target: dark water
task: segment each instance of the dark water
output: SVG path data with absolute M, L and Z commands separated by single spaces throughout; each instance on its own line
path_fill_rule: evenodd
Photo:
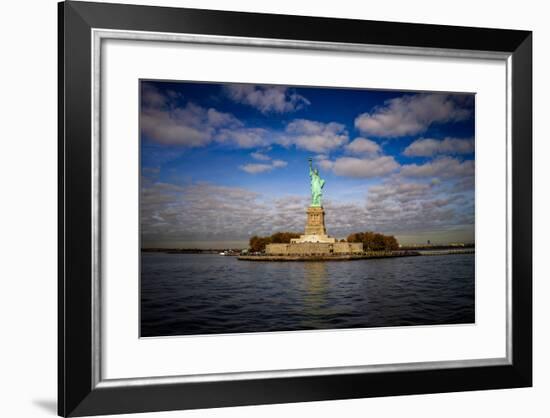
M 141 306 L 141 337 L 155 336 L 295 330 L 468 323 L 474 322 L 474 255 L 427 256 L 340 262 L 255 262 L 239 261 L 236 257 L 213 255 L 142 253 Z

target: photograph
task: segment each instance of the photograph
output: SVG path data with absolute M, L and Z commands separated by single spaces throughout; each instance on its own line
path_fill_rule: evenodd
M 140 253 L 140 338 L 196 335 L 468 324 L 476 323 L 475 296 L 475 93 L 469 92 L 403 91 L 345 87 L 233 83 L 214 81 L 139 79 L 140 188 L 139 207 Z
M 15 335 L 15 351 L 41 344 L 29 367 L 8 369 L 8 384 L 25 383 L 4 408 L 13 416 L 89 416 L 192 411 L 199 416 L 314 416 L 319 417 L 377 415 L 402 416 L 516 416 L 541 409 L 549 389 L 542 336 L 532 318 L 544 317 L 544 279 L 533 293 L 541 263 L 533 263 L 533 250 L 544 253 L 542 226 L 533 212 L 533 196 L 547 185 L 534 181 L 534 168 L 547 167 L 545 149 L 533 153 L 534 137 L 543 137 L 544 118 L 533 119 L 533 105 L 543 106 L 545 77 L 532 77 L 547 55 L 541 52 L 550 32 L 544 14 L 473 2 L 450 13 L 431 0 L 425 5 L 402 1 L 373 8 L 354 3 L 277 1 L 271 6 L 248 1 L 237 5 L 158 1 L 136 4 L 68 1 L 39 3 L 28 16 L 35 31 L 12 30 L 23 42 L 7 42 L 17 65 L 4 67 L 25 82 L 6 83 L 15 96 L 3 102 L 20 114 L 5 138 L 20 151 L 6 152 L 6 177 L 15 197 L 4 207 L 22 216 L 6 216 L 14 237 L 3 240 L 15 255 L 7 257 L 9 283 L 21 288 L 11 292 L 7 335 Z M 32 84 L 48 105 L 29 113 L 28 96 L 20 88 Z M 27 268 L 36 283 L 17 277 Z M 49 232 L 57 243 L 39 245 Z M 28 310 L 17 295 L 32 296 Z M 57 273 L 57 289 L 44 272 Z

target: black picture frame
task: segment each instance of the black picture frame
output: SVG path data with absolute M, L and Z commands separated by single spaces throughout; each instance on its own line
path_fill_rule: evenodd
M 532 386 L 532 32 L 524 31 L 310 17 L 67 1 L 59 4 L 58 85 L 59 91 L 58 114 L 59 135 L 58 214 L 58 413 L 62 416 L 75 416 L 234 406 L 473 390 L 524 387 Z M 91 85 L 92 69 L 91 32 L 93 28 L 329 42 L 335 43 L 501 52 L 508 54 L 511 64 L 511 159 L 512 163 L 511 186 L 511 332 L 512 351 L 510 364 L 502 365 L 406 370 L 315 376 L 166 384 L 103 386 L 94 382 L 93 320 L 92 251 L 92 208 Z

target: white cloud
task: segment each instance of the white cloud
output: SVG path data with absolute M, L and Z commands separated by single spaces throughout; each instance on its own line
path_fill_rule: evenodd
M 252 158 L 253 158 L 260 161 L 267 161 L 271 160 L 271 157 L 258 151 L 257 152 L 253 152 L 250 154 Z
M 295 119 L 286 125 L 284 132 L 258 127 L 249 127 L 230 113 L 221 112 L 213 108 L 204 108 L 189 101 L 185 106 L 178 106 L 176 101 L 171 101 L 170 91 L 163 95 L 153 86 L 144 84 L 142 95 L 142 105 L 140 122 L 142 133 L 155 142 L 168 145 L 179 145 L 187 147 L 196 147 L 205 146 L 213 142 L 225 143 L 240 148 L 261 148 L 266 149 L 272 144 L 278 144 L 287 147 L 293 145 L 299 148 L 318 153 L 325 153 L 340 147 L 349 141 L 348 134 L 345 125 L 334 122 L 326 123 L 302 119 Z M 254 159 L 261 161 L 269 161 L 271 157 L 259 151 L 251 154 Z M 247 90 L 256 86 L 237 86 Z
M 392 156 L 380 156 L 382 157 L 368 158 L 342 157 L 333 161 L 327 160 L 322 160 L 317 163 L 324 169 L 331 170 L 338 176 L 343 176 L 361 178 L 369 178 L 382 176 L 390 174 L 399 168 L 399 165 Z
M 289 144 L 294 144 L 299 148 L 318 153 L 326 153 L 345 144 L 348 140 L 348 134 L 345 125 L 335 122 L 325 123 L 303 119 L 295 119 L 286 126 L 285 133 L 281 141 L 284 145 Z
M 441 157 L 421 165 L 413 164 L 403 165 L 401 169 L 400 174 L 407 177 L 440 177 L 444 178 L 465 177 L 473 176 L 475 172 L 475 164 L 473 160 L 469 160 L 461 161 L 455 158 L 449 157 Z
M 241 188 L 220 186 L 208 183 L 195 183 L 181 186 L 165 183 L 153 182 L 141 187 L 141 210 L 142 240 L 144 246 L 157 245 L 176 246 L 196 241 L 209 241 L 214 243 L 225 240 L 241 240 L 244 245 L 252 235 L 269 235 L 275 232 L 286 231 L 303 232 L 305 224 L 305 209 L 309 202 L 309 196 L 284 195 L 276 198 Z M 350 233 L 367 230 L 395 234 L 405 233 L 414 236 L 420 234 L 428 240 L 433 232 L 452 241 L 458 240 L 457 236 L 474 238 L 474 189 L 472 183 L 463 191 L 452 179 L 438 184 L 426 183 L 398 178 L 392 178 L 376 185 L 370 186 L 364 199 L 350 202 L 334 201 L 328 195 L 324 202 L 328 233 L 333 236 L 344 237 Z
M 167 104 L 167 98 L 156 89 L 155 87 L 148 83 L 143 83 L 141 87 L 141 100 L 142 106 L 147 107 L 152 107 L 161 108 Z
M 377 154 L 381 151 L 381 147 L 375 142 L 366 138 L 358 137 L 350 143 L 345 146 L 345 148 L 348 153 L 360 155 L 369 155 L 369 154 L 373 155 Z
M 141 210 L 142 240 L 144 246 L 157 245 L 176 245 L 197 241 L 206 241 L 241 240 L 246 243 L 252 235 L 267 235 L 281 231 L 303 231 L 305 223 L 305 208 L 308 202 L 308 196 L 284 196 L 274 199 L 239 187 L 226 187 L 208 183 L 197 183 L 179 186 L 166 183 L 155 183 L 141 190 Z
M 277 168 L 281 168 L 287 166 L 287 162 L 282 160 L 273 160 L 270 164 L 264 163 L 252 163 L 246 164 L 239 166 L 240 169 L 250 174 L 256 174 L 270 171 Z
M 268 145 L 270 141 L 267 129 L 246 127 L 243 123 L 230 113 L 221 112 L 213 108 L 204 108 L 189 101 L 184 107 L 178 107 L 175 102 L 171 102 L 170 94 L 163 95 L 156 89 L 150 85 L 144 84 L 142 95 L 141 132 L 154 141 L 168 145 L 179 145 L 189 147 L 198 147 L 207 145 L 212 142 L 230 143 L 240 148 L 250 148 Z
M 142 188 L 140 209 L 141 213 L 142 239 L 146 243 L 177 241 L 186 241 L 198 239 L 209 239 L 216 240 L 225 238 L 236 239 L 245 238 L 255 228 L 262 228 L 262 220 L 260 214 L 268 209 L 266 205 L 262 204 L 257 193 L 240 188 L 234 188 L 202 183 L 180 186 L 164 183 L 156 183 L 148 187 Z
M 274 168 L 271 164 L 251 163 L 239 166 L 240 169 L 250 174 L 255 174 L 270 171 Z
M 263 113 L 271 113 L 269 112 L 279 113 L 294 112 L 310 104 L 306 98 L 292 91 L 285 87 L 279 86 L 267 86 L 239 84 L 233 84 L 224 87 L 228 97 L 237 102 L 251 106 L 257 109 Z
M 475 143 L 473 138 L 464 139 L 452 138 L 446 138 L 442 140 L 439 140 L 427 138 L 422 138 L 413 142 L 404 150 L 403 154 L 407 156 L 421 156 L 428 157 L 440 154 L 469 154 L 474 152 L 475 148 Z
M 287 166 L 287 162 L 282 160 L 274 160 L 272 163 L 273 167 L 275 168 L 279 168 Z
M 317 162 L 320 167 L 325 170 L 332 170 L 333 166 L 334 166 L 334 162 L 328 159 L 321 159 L 317 161 Z
M 369 188 L 365 207 L 368 220 L 374 229 L 387 230 L 396 232 L 419 233 L 425 234 L 429 237 L 430 232 L 439 231 L 447 231 L 447 236 L 451 237 L 459 231 L 460 236 L 469 236 L 473 241 L 474 223 L 474 201 L 473 186 L 466 191 L 457 188 L 454 182 L 439 183 L 437 184 L 431 183 L 415 182 L 402 178 L 393 178 Z
M 364 134 L 384 137 L 395 137 L 418 134 L 426 131 L 431 124 L 465 120 L 471 116 L 471 110 L 463 105 L 464 100 L 457 100 L 453 95 L 435 94 L 424 94 L 408 95 L 386 101 L 384 106 L 377 107 L 370 113 L 360 114 L 355 120 L 355 127 Z
M 231 143 L 241 148 L 250 148 L 266 146 L 270 143 L 269 134 L 268 130 L 261 128 L 229 128 L 220 130 L 216 137 L 215 136 L 216 141 L 224 143 Z
M 146 136 L 157 142 L 168 145 L 182 145 L 190 147 L 202 146 L 211 142 L 214 131 L 204 120 L 186 120 L 185 116 L 176 114 L 170 111 L 154 109 L 147 109 L 142 111 L 140 120 L 141 130 Z
M 243 123 L 229 113 L 220 112 L 213 108 L 207 109 L 189 101 L 184 107 L 177 106 L 173 98 L 174 93 L 168 92 L 164 95 L 151 85 L 144 83 L 142 87 L 142 107 L 140 117 L 140 124 L 141 132 L 152 140 L 162 144 L 171 145 L 179 145 L 189 147 L 197 147 L 206 145 L 217 139 L 221 132 L 229 130 L 239 133 L 245 129 Z
M 243 126 L 243 123 L 241 122 L 231 114 L 227 113 L 220 112 L 213 108 L 209 108 L 207 112 L 207 120 L 209 125 L 216 128 L 221 127 L 238 127 Z

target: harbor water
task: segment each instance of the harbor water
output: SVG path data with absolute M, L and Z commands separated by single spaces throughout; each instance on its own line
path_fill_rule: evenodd
M 241 261 L 235 257 L 212 254 L 175 254 L 142 252 L 141 256 L 140 311 L 141 337 L 331 329 L 475 323 L 475 300 L 475 254 L 460 254 L 346 261 L 298 262 L 259 262 Z

